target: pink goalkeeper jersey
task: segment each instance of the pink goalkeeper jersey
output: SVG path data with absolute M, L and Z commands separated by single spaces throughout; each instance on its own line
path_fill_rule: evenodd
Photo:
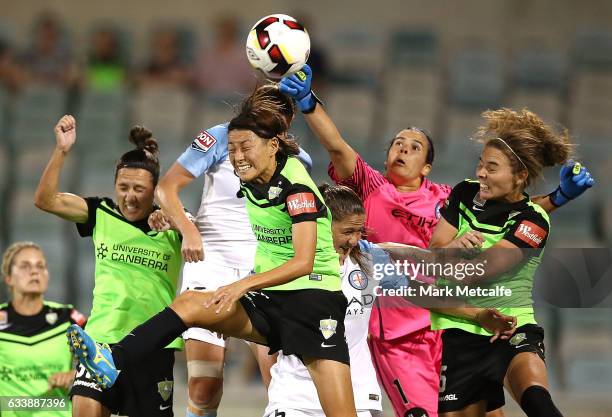
M 351 177 L 343 180 L 339 179 L 332 164 L 329 165 L 329 175 L 338 184 L 349 186 L 361 197 L 366 210 L 366 227 L 368 231 L 367 239 L 372 243 L 393 242 L 427 248 L 434 229 L 440 216 L 440 209 L 450 193 L 451 187 L 424 179 L 419 189 L 413 192 L 401 192 L 383 175 L 371 167 L 358 155 L 355 170 Z M 381 297 L 380 303 L 384 308 L 373 308 L 370 320 L 370 336 L 387 340 L 395 339 L 428 327 L 430 323 L 428 310 L 416 306 L 398 297 Z

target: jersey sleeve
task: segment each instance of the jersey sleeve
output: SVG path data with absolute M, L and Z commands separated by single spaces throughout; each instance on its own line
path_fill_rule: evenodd
M 294 224 L 306 221 L 316 221 L 318 218 L 327 216 L 327 208 L 323 202 L 318 197 L 316 193 L 307 186 L 302 184 L 295 184 L 288 193 L 285 201 L 288 213 Z
M 521 215 L 505 234 L 503 239 L 504 239 L 523 249 L 543 249 L 546 243 L 550 228 L 549 224 L 543 216 L 536 212 L 528 212 L 524 215 Z
M 96 212 L 103 200 L 98 197 L 87 197 L 85 199 L 88 209 L 88 217 L 86 223 L 76 223 L 77 230 L 80 236 L 85 237 L 92 236 L 96 223 Z
M 196 178 L 200 176 L 213 166 L 222 162 L 227 158 L 228 152 L 227 148 L 228 142 L 228 137 L 227 124 L 221 124 L 200 132 L 185 151 L 176 161 Z
M 347 186 L 355 191 L 362 200 L 365 200 L 369 195 L 372 192 L 381 186 L 387 183 L 388 181 L 382 174 L 370 166 L 357 153 L 356 165 L 352 176 L 344 179 L 340 179 L 337 174 L 334 165 L 330 162 L 328 169 L 328 173 L 330 177 L 336 184 Z
M 456 228 L 459 228 L 459 203 L 460 203 L 462 194 L 465 190 L 465 181 L 456 185 L 451 191 L 446 201 L 443 206 L 440 210 L 440 215 L 449 223 Z

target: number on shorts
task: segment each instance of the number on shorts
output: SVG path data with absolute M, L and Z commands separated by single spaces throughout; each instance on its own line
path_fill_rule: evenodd
M 274 417 L 285 417 L 286 413 L 278 410 L 275 410 L 275 412 Z
M 408 404 L 409 402 L 409 401 L 406 396 L 399 380 L 398 379 L 394 379 L 396 380 L 393 380 L 393 383 L 396 387 L 401 397 L 404 404 Z
M 445 370 L 446 372 L 447 366 L 445 365 L 444 364 L 441 368 L 440 380 L 440 384 L 439 391 L 441 393 L 445 391 L 446 387 L 446 377 L 444 374 Z

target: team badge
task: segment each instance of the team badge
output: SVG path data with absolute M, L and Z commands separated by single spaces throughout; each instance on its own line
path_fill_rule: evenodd
M 191 148 L 198 151 L 205 153 L 209 151 L 213 147 L 217 141 L 212 135 L 205 131 L 201 131 L 191 144 Z
M 274 186 L 272 186 L 269 188 L 268 195 L 268 199 L 271 200 L 278 198 L 282 191 L 282 188 Z
M 350 285 L 354 288 L 358 290 L 364 290 L 368 285 L 368 279 L 366 275 L 360 270 L 355 270 L 350 273 L 348 278 Z
M 440 210 L 441 208 L 441 202 L 437 202 L 435 208 L 435 215 L 438 220 L 441 216 Z
M 509 343 L 514 346 L 517 346 L 527 338 L 525 333 L 519 333 L 515 335 L 510 339 Z
M 329 318 L 329 319 L 320 320 L 320 328 L 319 328 L 323 336 L 326 340 L 333 336 L 336 333 L 337 321 L 333 319 Z
M 8 313 L 5 311 L 0 311 L 0 330 L 10 327 L 10 323 L 8 323 Z
M 173 381 L 163 381 L 157 383 L 158 391 L 158 392 L 165 403 L 172 395 L 173 389 Z
M 48 324 L 53 325 L 57 322 L 58 316 L 56 312 L 50 312 L 45 315 L 45 320 L 46 320 Z

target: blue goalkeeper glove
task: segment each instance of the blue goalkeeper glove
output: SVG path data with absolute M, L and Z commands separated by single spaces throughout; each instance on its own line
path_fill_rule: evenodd
M 299 110 L 304 113 L 309 113 L 313 111 L 319 101 L 313 93 L 311 89 L 312 77 L 312 70 L 306 63 L 299 72 L 288 77 L 283 77 L 279 83 L 280 91 L 287 94 L 292 97 L 295 101 Z
M 579 163 L 570 160 L 560 168 L 560 183 L 556 190 L 549 194 L 552 204 L 559 207 L 565 204 L 569 201 L 578 197 L 594 184 L 594 180 L 588 170 Z

